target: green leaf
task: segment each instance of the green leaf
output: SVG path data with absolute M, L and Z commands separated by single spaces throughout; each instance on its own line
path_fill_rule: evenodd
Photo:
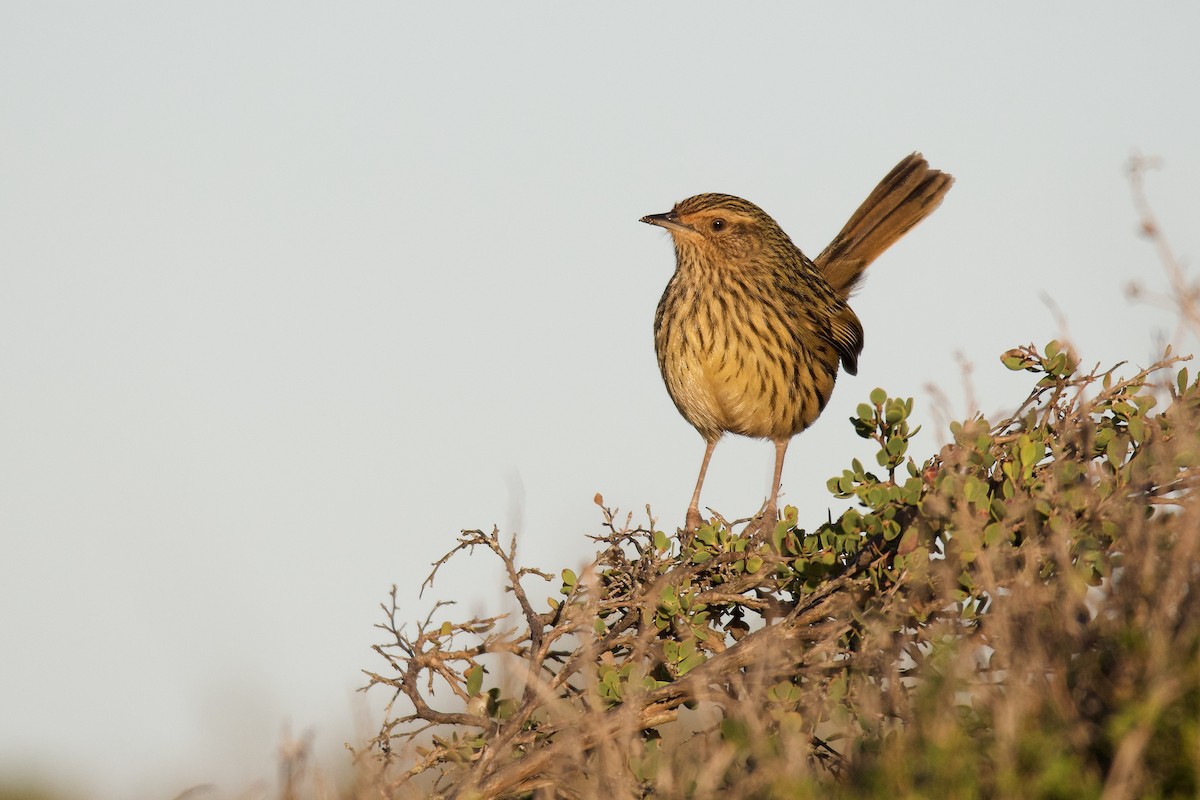
M 772 541 L 775 551 L 779 553 L 783 552 L 782 544 L 787 534 L 787 530 L 782 528 L 781 526 L 777 526 L 773 532 L 772 537 Z
M 674 585 L 667 585 L 663 590 L 660 597 L 659 605 L 670 614 L 674 614 L 680 607 L 677 591 Z
M 1027 359 L 1023 356 L 1018 354 L 1014 354 L 1002 356 L 1002 363 L 1008 370 L 1017 371 L 1024 369 L 1027 363 Z
M 1138 416 L 1130 419 L 1128 423 L 1129 432 L 1134 441 L 1138 443 L 1144 442 L 1146 438 L 1145 423 L 1143 417 Z
M 882 405 L 887 399 L 887 394 L 885 390 L 877 387 L 870 394 L 870 401 L 877 406 Z
M 678 662 L 677 669 L 679 675 L 683 675 L 702 664 L 706 662 L 706 656 L 701 652 L 693 652 Z
M 1025 467 L 1032 467 L 1043 459 L 1045 452 L 1044 445 L 1040 442 L 1034 442 L 1023 435 L 1020 440 L 1020 460 Z
M 469 696 L 476 696 L 481 690 L 484 672 L 482 665 L 474 665 L 465 673 L 466 681 L 466 691 Z
M 655 531 L 653 537 L 654 547 L 661 552 L 668 550 L 670 546 L 669 540 L 666 534 L 662 531 Z
M 1119 468 L 1124 461 L 1127 450 L 1127 443 L 1123 437 L 1115 436 L 1109 442 L 1106 451 L 1107 458 L 1114 468 Z
M 967 477 L 963 487 L 963 496 L 967 501 L 978 505 L 987 499 L 987 487 L 985 483 L 972 475 Z
M 507 719 L 513 715 L 517 709 L 517 705 L 515 699 L 507 698 L 498 702 L 492 716 L 501 720 Z
M 720 723 L 720 731 L 722 739 L 739 749 L 748 749 L 751 739 L 749 730 L 745 723 L 725 716 Z

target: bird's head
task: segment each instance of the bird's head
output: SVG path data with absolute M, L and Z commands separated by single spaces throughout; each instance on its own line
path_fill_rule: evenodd
M 672 235 L 678 255 L 697 257 L 709 263 L 734 264 L 754 259 L 765 251 L 792 247 L 790 240 L 774 220 L 759 207 L 748 201 L 732 195 L 711 193 L 693 196 L 677 203 L 670 212 L 645 216 L 639 221 L 662 227 Z

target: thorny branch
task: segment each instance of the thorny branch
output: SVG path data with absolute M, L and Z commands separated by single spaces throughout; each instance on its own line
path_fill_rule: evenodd
M 601 506 L 607 533 L 594 537 L 604 548 L 582 576 L 563 586 L 565 599 L 539 614 L 521 580 L 530 574 L 549 580 L 546 573 L 517 564 L 515 542 L 503 548 L 498 532 L 464 531 L 452 551 L 438 560 L 422 588 L 429 588 L 437 573 L 455 554 L 483 546 L 504 563 L 507 591 L 513 592 L 520 610 L 519 623 L 504 615 L 434 624 L 443 602 L 409 635 L 397 619 L 395 589 L 383 629 L 389 633 L 389 644 L 374 647 L 397 675 L 391 677 L 368 671 L 369 685 L 385 685 L 395 690 L 393 699 L 406 698 L 413 711 L 386 724 L 375 743 L 386 756 L 392 752 L 392 739 L 411 739 L 435 726 L 464 726 L 487 734 L 488 746 L 462 749 L 461 755 L 473 762 L 471 786 L 487 795 L 531 780 L 559 751 L 590 747 L 615 730 L 644 730 L 673 718 L 680 704 L 729 696 L 732 679 L 754 670 L 764 682 L 806 663 L 814 666 L 830 657 L 829 643 L 846 630 L 847 590 L 870 560 L 865 558 L 810 593 L 780 601 L 785 582 L 776 577 L 774 567 L 787 559 L 764 548 L 756 571 L 745 572 L 746 553 L 736 548 L 695 564 L 664 544 L 651 516 L 649 527 L 633 527 L 631 514 L 620 525 L 611 509 Z M 698 607 L 757 612 L 766 620 L 759 630 L 680 630 L 678 621 L 655 625 L 655 610 L 668 598 L 682 596 Z M 499 655 L 515 655 L 523 687 L 506 706 L 497 688 L 483 694 L 481 683 L 471 687 L 471 674 Z M 606 663 L 615 669 L 625 665 L 646 676 L 644 685 L 631 683 L 628 696 L 606 709 L 586 688 L 596 680 L 596 665 Z M 685 673 L 664 654 L 664 635 L 670 641 L 682 634 L 707 656 Z M 572 705 L 589 723 L 557 721 L 537 712 L 556 705 Z M 769 665 L 782 640 L 809 641 L 788 664 Z M 447 746 L 428 754 L 400 777 L 400 783 L 446 759 Z M 433 704 L 439 689 L 447 689 L 463 711 Z M 518 750 L 527 754 L 514 761 L 504 755 Z M 415 721 L 425 724 L 412 730 L 404 727 Z

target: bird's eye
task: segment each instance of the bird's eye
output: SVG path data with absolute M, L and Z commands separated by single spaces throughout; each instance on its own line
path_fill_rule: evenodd
M 726 223 L 724 219 L 718 218 L 712 221 L 711 225 L 711 229 L 715 232 L 720 232 L 726 227 Z

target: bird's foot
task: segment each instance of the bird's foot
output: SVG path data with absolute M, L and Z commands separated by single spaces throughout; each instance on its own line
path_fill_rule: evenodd
M 691 535 L 695 534 L 699 527 L 703 524 L 703 520 L 697 507 L 692 506 L 688 509 L 686 517 L 685 528 L 685 533 Z
M 744 533 L 759 538 L 765 538 L 773 533 L 778 522 L 778 512 L 776 506 L 767 506 L 755 519 L 750 522 L 744 530 Z

